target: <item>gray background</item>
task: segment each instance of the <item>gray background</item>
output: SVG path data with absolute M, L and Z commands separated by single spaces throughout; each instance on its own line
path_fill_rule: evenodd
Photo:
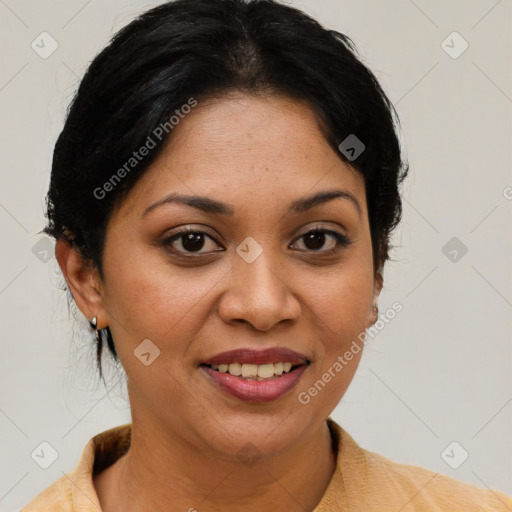
M 511 0 L 389 0 L 299 0 L 293 2 L 328 26 L 350 35 L 359 47 L 362 59 L 373 69 L 399 112 L 411 171 L 404 188 L 404 219 L 394 238 L 394 261 L 387 265 L 380 306 L 383 313 L 397 300 L 404 308 L 370 343 L 350 390 L 332 415 L 362 446 L 400 462 L 419 465 L 481 487 L 488 487 L 512 494 L 511 271 L 512 178 L 511 174 L 512 32 Z M 1 256 L 0 283 L 1 358 L 0 429 L 0 511 L 17 510 L 45 487 L 74 467 L 86 442 L 96 433 L 130 420 L 123 382 L 116 385 L 116 372 L 111 373 L 109 395 L 96 377 L 91 339 L 84 320 L 71 321 L 61 283 L 50 240 L 36 233 L 44 227 L 43 206 L 50 173 L 52 148 L 63 124 L 65 110 L 88 63 L 114 33 L 138 13 L 160 2 L 117 0 L 23 0 L 0 0 L 0 34 L 2 51 L 0 85 L 2 187 L 0 193 Z M 59 457 L 48 469 L 41 469 L 30 456 L 43 440 L 53 445 Z M 45 30 L 59 43 L 56 51 L 44 60 L 30 45 Z M 453 466 L 465 449 L 470 457 L 455 470 L 440 455 L 453 440 L 459 443 L 449 455 Z M 457 30 L 470 46 L 458 56 L 464 42 L 449 34 Z M 443 247 L 454 236 L 453 246 Z M 461 243 L 469 249 L 463 256 Z

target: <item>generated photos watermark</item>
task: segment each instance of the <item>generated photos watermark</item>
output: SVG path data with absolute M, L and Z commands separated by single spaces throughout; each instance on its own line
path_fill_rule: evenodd
M 187 103 L 183 104 L 180 108 L 175 110 L 175 115 L 170 116 L 169 120 L 157 126 L 147 138 L 144 144 L 137 150 L 133 152 L 131 157 L 107 180 L 101 186 L 94 189 L 93 194 L 96 199 L 101 200 L 105 198 L 107 194 L 113 190 L 130 172 L 138 166 L 138 164 L 158 145 L 156 138 L 160 143 L 164 138 L 186 115 L 190 113 L 192 109 L 198 104 L 197 100 L 193 98 L 189 98 Z
M 403 306 L 400 302 L 396 301 L 383 314 L 379 315 L 379 319 L 371 326 L 360 333 L 347 350 L 343 354 L 338 356 L 336 360 L 322 375 L 313 385 L 306 390 L 300 392 L 297 396 L 299 403 L 306 405 L 310 403 L 312 398 L 318 395 L 318 393 L 324 389 L 328 383 L 338 375 L 362 349 L 362 345 L 366 346 L 369 342 L 368 336 L 372 339 L 390 323 L 403 308 Z

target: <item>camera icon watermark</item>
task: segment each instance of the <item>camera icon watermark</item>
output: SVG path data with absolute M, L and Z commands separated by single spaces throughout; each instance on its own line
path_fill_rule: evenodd
M 46 263 L 54 257 L 55 247 L 53 241 L 48 237 L 43 237 L 36 242 L 32 248 L 32 252 L 41 262 Z
M 461 34 L 456 31 L 452 31 L 441 43 L 441 48 L 453 59 L 457 59 L 466 51 L 469 46 L 468 42 L 463 38 Z
M 339 144 L 338 149 L 349 161 L 353 161 L 357 159 L 365 150 L 365 146 L 363 142 L 354 134 L 350 134 Z
M 146 366 L 150 365 L 159 357 L 161 352 L 159 348 L 149 339 L 144 339 L 134 350 L 134 355 Z
M 466 461 L 469 456 L 469 454 L 465 448 L 461 444 L 456 441 L 452 441 L 441 453 L 441 458 L 453 469 L 457 469 Z
M 452 237 L 442 248 L 441 250 L 446 257 L 453 263 L 458 263 L 465 255 L 468 251 L 468 247 L 457 237 Z
M 237 254 L 243 258 L 247 263 L 251 263 L 255 261 L 262 253 L 263 249 L 253 237 L 247 237 L 237 246 L 236 250 Z
M 42 441 L 31 453 L 31 457 L 37 465 L 44 469 L 48 468 L 58 459 L 59 455 L 56 449 L 47 441 Z
M 43 59 L 47 59 L 58 49 L 59 45 L 57 41 L 47 32 L 43 31 L 33 40 L 31 44 L 31 48 Z

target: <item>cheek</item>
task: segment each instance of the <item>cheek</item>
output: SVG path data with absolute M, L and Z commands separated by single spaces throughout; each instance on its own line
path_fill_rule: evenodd
M 363 340 L 361 336 L 367 324 L 369 311 L 373 301 L 373 285 L 372 274 L 363 269 L 349 268 L 338 272 L 336 276 L 326 281 L 322 294 L 317 295 L 310 304 L 315 304 L 313 312 L 317 328 L 317 338 L 320 342 L 317 346 L 317 364 L 313 366 L 311 376 L 298 391 L 297 398 L 300 404 L 312 405 L 316 415 L 327 417 L 341 400 L 353 379 L 363 352 Z
M 315 382 L 322 381 L 311 393 L 319 393 L 324 384 L 328 391 L 321 394 L 321 401 L 326 410 L 336 406 L 350 384 L 356 371 L 363 352 L 363 335 L 369 319 L 373 302 L 374 284 L 372 261 L 365 256 L 365 252 L 355 252 L 341 265 L 322 281 L 321 285 L 311 286 L 310 303 L 316 324 L 318 337 L 321 342 L 317 353 L 318 365 L 314 372 L 313 381 L 308 384 L 315 387 Z
M 191 333 L 195 324 L 199 325 L 205 319 L 202 308 L 209 290 L 213 288 L 219 277 L 218 272 L 198 274 L 197 269 L 173 267 L 156 249 L 134 250 L 123 253 L 115 249 L 115 244 L 111 242 L 112 249 L 104 257 L 105 275 L 109 277 L 105 286 L 104 303 L 112 330 L 116 330 L 119 334 L 115 340 L 132 350 L 143 340 L 149 338 L 161 349 L 169 350 L 169 339 L 173 340 L 172 351 L 179 351 L 181 346 L 179 342 L 180 334 Z
M 309 302 L 312 306 L 313 314 L 317 317 L 324 336 L 332 345 L 343 346 L 351 337 L 356 336 L 366 328 L 373 301 L 373 293 L 374 285 L 372 268 L 359 262 L 351 263 L 344 266 L 341 266 L 323 279 L 321 283 L 316 282 L 315 286 L 310 287 L 311 292 Z

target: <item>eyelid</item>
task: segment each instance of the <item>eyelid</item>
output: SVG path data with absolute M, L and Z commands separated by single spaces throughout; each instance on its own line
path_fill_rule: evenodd
M 307 226 L 304 230 L 299 231 L 299 237 L 310 232 L 311 231 L 315 231 L 319 230 L 324 231 L 338 233 L 332 224 L 328 224 L 325 220 L 323 224 L 322 221 L 316 221 L 321 223 L 319 224 L 311 224 Z M 336 222 L 335 224 L 344 231 L 347 231 L 345 227 L 339 223 Z M 338 234 L 342 234 L 348 238 L 348 234 L 340 233 Z
M 192 224 L 183 224 L 175 227 L 171 230 L 167 230 L 166 233 L 171 233 L 165 235 L 165 240 L 168 240 L 179 235 L 183 235 L 189 233 L 198 233 L 203 234 L 211 239 L 217 243 L 217 239 L 225 243 L 223 236 L 215 230 L 211 228 L 205 226 Z

